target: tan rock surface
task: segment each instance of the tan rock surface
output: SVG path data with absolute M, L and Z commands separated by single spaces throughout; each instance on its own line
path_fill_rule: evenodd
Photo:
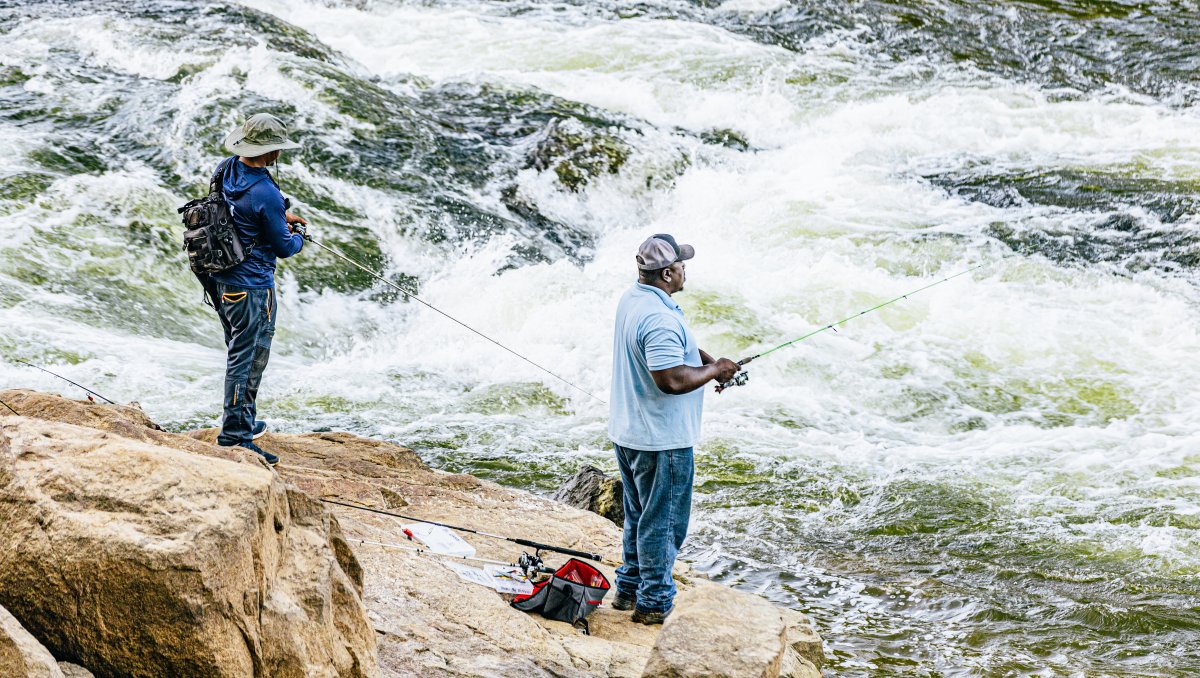
M 317 502 L 256 462 L 241 463 L 181 450 L 196 443 L 177 436 L 174 448 L 109 433 L 131 423 L 119 409 L 108 419 L 97 405 L 83 405 L 103 420 L 102 430 L 15 416 L 0 418 L 0 518 L 6 529 L 0 533 L 0 603 L 10 608 L 56 655 L 76 659 L 99 677 L 189 675 L 226 676 L 377 676 L 374 633 L 365 615 L 353 574 L 358 568 L 331 515 Z M 32 399 L 15 399 L 21 411 L 33 410 Z
M 822 674 L 819 668 L 811 662 L 798 654 L 790 648 L 786 652 L 779 674 L 780 678 L 822 678 Z
M 785 624 L 787 635 L 787 644 L 796 654 L 818 669 L 824 665 L 825 661 L 822 638 L 817 634 L 811 619 L 803 613 L 787 608 L 779 608 Z
M 130 405 L 109 405 L 71 399 L 24 389 L 0 390 L 0 400 L 15 409 L 20 415 L 44 420 L 81 426 L 107 431 L 128 439 L 234 461 L 247 461 L 268 468 L 258 455 L 238 447 L 221 447 L 211 444 L 205 444 L 188 437 L 163 431 L 138 407 Z M 0 409 L 0 413 L 11 414 L 5 409 Z
M 775 678 L 779 676 L 788 648 L 786 643 L 787 629 L 779 609 L 762 599 L 716 585 L 704 585 L 680 593 L 675 600 L 675 609 L 664 625 L 643 673 L 646 678 L 674 678 L 695 677 L 718 678 Z
M 442 559 L 358 543 L 362 539 L 408 545 L 400 527 L 408 521 L 345 508 L 330 507 L 346 539 L 341 559 L 348 571 L 363 578 L 363 599 L 378 636 L 379 670 L 386 676 L 641 676 L 661 629 L 630 623 L 628 612 L 616 612 L 606 605 L 590 617 L 591 637 L 568 626 L 514 610 L 495 591 L 461 581 Z M 619 557 L 620 529 L 600 516 L 469 476 L 430 470 L 410 449 L 345 433 L 312 433 L 297 435 L 270 433 L 257 442 L 283 459 L 277 469 L 280 477 L 315 497 L 346 500 L 409 515 L 603 554 L 612 565 Z M 133 433 L 157 444 L 212 455 L 216 431 L 211 429 L 180 436 L 148 430 Z M 81 403 L 74 407 L 55 402 L 54 416 L 100 418 L 98 427 L 113 430 L 136 421 L 121 410 Z M 466 534 L 480 557 L 512 561 L 524 550 L 517 544 Z M 685 563 L 675 569 L 681 592 L 700 587 L 725 588 L 697 579 Z M 547 562 L 557 567 L 566 558 L 546 553 Z M 763 602 L 750 594 L 730 591 L 737 599 Z M 613 580 L 613 566 L 599 566 Z M 217 447 L 217 454 L 229 454 L 229 450 Z M 791 651 L 784 658 L 801 659 Z M 105 420 L 110 415 L 126 422 Z
M 409 545 L 400 527 L 407 521 L 335 506 L 334 510 L 364 569 L 364 598 L 380 638 L 380 663 L 385 676 L 639 676 L 659 629 L 630 623 L 628 615 L 604 606 L 590 617 L 591 637 L 567 625 L 514 610 L 495 591 L 461 581 L 442 559 L 353 542 L 357 539 Z M 280 457 L 279 474 L 317 497 L 346 500 L 413 516 L 598 553 L 614 563 L 619 556 L 620 530 L 600 516 L 469 476 L 429 470 L 410 449 L 345 433 L 267 434 L 258 443 Z M 523 551 L 521 545 L 465 534 L 479 557 L 513 562 Z M 215 440 L 216 429 L 190 433 L 199 440 Z M 546 553 L 547 562 L 557 567 L 567 558 Z M 612 581 L 614 568 L 599 565 Z
M 0 607 L 0 676 L 6 676 L 30 678 L 65 678 L 54 658 L 47 649 L 23 627 L 4 607 Z

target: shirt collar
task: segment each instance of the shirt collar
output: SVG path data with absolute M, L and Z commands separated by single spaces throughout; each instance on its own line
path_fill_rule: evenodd
M 670 296 L 659 288 L 638 282 L 634 284 L 644 291 L 652 292 L 657 295 L 664 304 L 669 308 L 674 310 L 681 311 L 681 307 L 672 300 Z

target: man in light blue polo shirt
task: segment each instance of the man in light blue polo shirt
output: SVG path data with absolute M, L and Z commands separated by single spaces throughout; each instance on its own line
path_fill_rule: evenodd
M 728 382 L 741 368 L 726 357 L 716 360 L 700 349 L 672 295 L 684 289 L 686 261 L 695 255 L 691 245 L 678 245 L 672 236 L 658 233 L 642 243 L 636 256 L 640 280 L 623 295 L 616 313 L 609 432 L 612 439 L 624 487 L 623 565 L 617 569 L 617 593 L 613 606 L 617 610 L 634 609 L 632 621 L 659 625 L 671 612 L 676 589 L 670 572 L 688 530 L 693 480 L 693 448 L 700 431 L 704 384 L 711 380 Z

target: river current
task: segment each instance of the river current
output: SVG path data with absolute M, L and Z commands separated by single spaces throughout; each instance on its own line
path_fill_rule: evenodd
M 705 350 L 737 360 L 974 265 L 982 268 L 754 362 L 749 385 L 707 397 L 691 535 L 683 556 L 712 577 L 810 613 L 826 641 L 829 676 L 1179 676 L 1200 674 L 1200 217 L 1200 117 L 1196 113 L 1200 10 L 1194 2 L 719 0 L 533 2 L 529 0 L 247 0 L 245 4 L 164 0 L 0 3 L 0 385 L 82 394 L 13 360 L 36 361 L 117 401 L 136 400 L 162 424 L 178 431 L 219 422 L 223 355 L 219 327 L 186 269 L 175 207 L 202 192 L 224 134 L 250 113 L 269 110 L 287 121 L 305 148 L 285 156 L 275 174 L 315 234 L 418 290 L 422 298 L 603 398 L 608 396 L 613 309 L 634 276 L 632 252 L 647 234 L 668 231 L 697 249 L 680 302 Z M 281 264 L 279 330 L 259 409 L 280 430 L 342 429 L 408 444 L 433 465 L 547 493 L 584 463 L 615 468 L 605 436 L 607 407 L 313 249 Z

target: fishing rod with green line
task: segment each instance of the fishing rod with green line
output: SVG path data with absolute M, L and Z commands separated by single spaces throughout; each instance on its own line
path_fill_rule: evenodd
M 614 564 L 606 561 L 601 554 L 581 551 L 532 541 L 525 539 L 509 537 L 473 529 L 405 515 L 356 504 L 327 499 L 321 499 L 326 503 L 339 506 L 437 526 L 453 530 L 492 538 L 517 544 L 540 551 L 548 551 L 610 565 Z
M 985 264 L 981 264 L 906 293 L 842 319 L 836 322 L 825 325 L 804 335 L 737 362 L 738 366 L 744 366 L 752 361 L 766 356 L 781 349 L 792 345 L 828 330 L 837 331 L 837 327 L 849 321 L 877 310 L 958 277 L 982 268 Z M 745 385 L 749 380 L 748 372 L 740 371 L 733 378 L 716 386 L 715 390 L 718 394 L 731 387 Z
M 409 290 L 384 277 L 380 273 L 373 270 L 336 249 L 317 241 L 305 231 L 298 231 L 305 240 L 363 271 L 372 277 L 402 293 L 406 297 L 419 303 L 531 365 L 561 382 L 607 406 L 606 401 L 569 381 L 561 376 L 511 348 L 488 336 L 418 297 Z

